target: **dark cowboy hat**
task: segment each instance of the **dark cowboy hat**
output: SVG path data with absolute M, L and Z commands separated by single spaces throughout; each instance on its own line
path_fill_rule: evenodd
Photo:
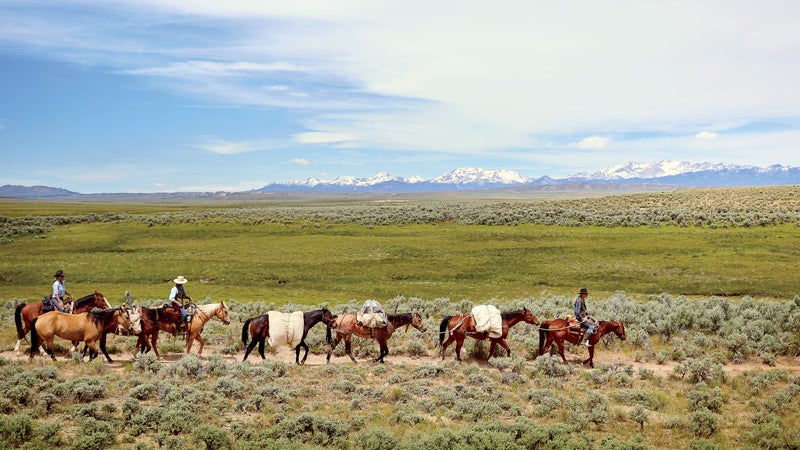
M 57 270 L 54 276 L 56 278 L 61 276 L 61 277 L 65 276 L 65 272 L 64 274 L 63 270 Z
M 579 296 L 581 294 L 586 294 L 588 295 L 589 293 L 587 289 L 585 288 L 581 288 L 579 292 Z

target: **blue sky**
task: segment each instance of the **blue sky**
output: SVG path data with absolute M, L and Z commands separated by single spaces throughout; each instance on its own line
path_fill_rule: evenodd
M 630 161 L 678 160 L 756 165 L 800 165 L 800 3 L 793 1 L 475 1 L 471 0 L 403 1 L 122 0 L 32 1 L 3 0 L 0 9 L 0 184 L 47 185 L 80 192 L 233 191 L 252 189 L 273 182 L 345 176 L 368 177 L 384 171 L 394 176 L 432 178 L 459 167 L 515 170 L 522 175 L 563 177 L 579 172 L 590 172 Z

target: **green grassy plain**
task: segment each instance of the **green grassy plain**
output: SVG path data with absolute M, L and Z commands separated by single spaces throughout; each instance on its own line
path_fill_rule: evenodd
M 58 225 L 42 236 L 17 238 L 0 247 L 0 300 L 35 299 L 47 294 L 56 269 L 66 270 L 68 289 L 76 296 L 99 290 L 111 299 L 121 299 L 127 289 L 138 299 L 160 299 L 168 295 L 171 279 L 182 274 L 192 281 L 186 289 L 197 299 L 276 302 L 313 305 L 322 302 L 338 303 L 373 298 L 380 300 L 397 296 L 474 301 L 515 299 L 546 294 L 570 295 L 583 285 L 599 295 L 622 291 L 641 297 L 664 292 L 694 296 L 710 295 L 791 298 L 798 292 L 793 280 L 800 251 L 800 228 L 793 225 L 720 228 L 664 226 L 660 227 L 575 227 L 526 224 L 515 226 L 463 225 L 452 223 L 366 226 L 352 223 L 176 223 L 158 226 L 135 221 Z M 13 211 L 3 203 L 3 214 L 86 214 L 92 205 L 36 203 Z M 207 208 L 207 205 L 129 205 L 93 206 L 98 213 L 126 210 L 143 214 Z

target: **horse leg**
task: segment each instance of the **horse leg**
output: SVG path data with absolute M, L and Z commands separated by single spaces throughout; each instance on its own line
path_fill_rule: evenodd
M 296 363 L 299 365 L 304 365 L 305 362 L 309 352 L 309 348 L 305 341 L 303 340 L 296 348 Z M 304 356 L 301 362 L 299 359 L 299 355 L 301 346 L 305 351 Z
M 243 357 L 242 362 L 246 361 L 250 353 L 255 347 L 258 343 L 258 339 L 253 339 L 247 345 L 245 349 L 245 353 Z
M 258 346 L 260 357 L 261 355 L 262 360 L 266 360 L 265 354 L 266 338 L 267 337 L 261 337 L 258 342 Z
M 341 339 L 341 335 L 337 333 L 337 335 L 335 339 L 331 342 L 329 351 L 327 355 L 326 361 L 329 365 L 331 357 L 331 356 L 335 348 L 338 344 Z
M 159 333 L 157 329 L 156 329 L 152 335 L 151 333 L 151 345 L 157 358 L 157 359 L 161 359 L 161 356 L 157 349 L 157 340 Z
M 445 351 L 448 346 L 456 339 L 452 333 L 442 345 L 441 355 L 441 359 L 444 360 L 445 358 Z
M 383 342 L 379 342 L 379 347 L 380 349 L 379 356 L 373 361 L 376 362 L 384 363 L 384 357 L 388 355 L 389 352 L 387 343 L 384 340 Z
M 511 350 L 509 346 L 505 340 L 501 338 L 501 339 L 498 340 L 498 343 L 505 349 L 507 353 L 507 357 L 510 357 L 511 355 Z
M 198 355 L 199 357 L 202 353 L 203 348 L 205 343 L 203 338 L 198 334 L 198 335 L 196 338 L 200 345 L 198 353 Z
M 100 338 L 100 348 L 106 358 L 108 363 L 112 363 L 114 362 L 110 356 L 109 355 L 106 349 L 106 333 L 103 333 Z M 90 362 L 92 358 L 90 353 Z
M 589 357 L 583 361 L 584 366 L 588 363 L 591 368 L 594 368 L 593 359 L 595 347 L 595 345 L 597 341 L 593 343 L 591 342 L 592 338 L 590 338 L 590 343 L 591 345 L 588 350 L 589 350 Z
M 357 360 L 353 357 L 351 350 L 351 344 L 350 335 L 348 335 L 345 339 L 345 351 L 352 361 L 353 362 L 357 364 Z
M 568 362 L 565 357 L 564 342 L 563 340 L 556 340 L 556 344 L 558 348 L 558 352 L 562 358 L 563 363 L 568 365 Z
M 456 350 L 455 348 L 456 354 L 456 359 L 460 362 L 462 361 L 460 356 L 460 352 L 463 346 L 465 336 L 464 335 L 460 335 L 456 337 Z

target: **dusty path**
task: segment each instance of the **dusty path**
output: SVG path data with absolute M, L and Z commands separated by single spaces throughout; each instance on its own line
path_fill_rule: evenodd
M 595 363 L 619 365 L 623 366 L 632 365 L 636 371 L 640 368 L 648 369 L 660 376 L 667 376 L 674 371 L 675 361 L 668 361 L 664 364 L 659 364 L 653 361 L 635 361 L 630 355 L 605 349 L 598 349 L 595 358 Z M 769 366 L 757 359 L 752 359 L 740 364 L 729 363 L 723 366 L 723 370 L 730 376 L 735 376 L 747 371 L 786 370 L 793 374 L 800 375 L 800 358 L 779 357 L 774 366 Z M 434 363 L 441 361 L 436 351 L 429 350 L 427 356 L 419 357 L 411 357 L 403 355 L 390 355 L 386 357 L 386 364 L 409 364 Z M 295 352 L 287 346 L 277 348 L 276 353 L 265 352 L 267 359 L 279 360 L 289 364 L 295 364 Z M 130 352 L 111 356 L 116 361 L 108 365 L 111 370 L 124 370 L 125 366 L 134 360 Z M 305 366 L 326 366 L 326 355 L 309 353 Z M 15 361 L 29 361 L 28 354 L 18 355 L 12 350 L 0 351 L 0 357 Z M 567 353 L 568 360 L 574 369 L 581 369 L 581 360 L 586 357 L 585 351 L 577 354 Z M 221 355 L 222 346 L 207 344 L 201 357 L 205 359 L 212 355 Z M 162 362 L 168 364 L 181 358 L 184 353 L 166 352 L 162 349 Z M 330 364 L 353 364 L 347 356 L 339 356 L 333 355 Z M 260 364 L 262 360 L 256 349 L 249 355 L 247 363 Z M 243 351 L 233 355 L 223 355 L 225 359 L 231 362 L 240 362 L 244 354 Z M 359 359 L 358 364 L 367 367 L 376 364 L 370 359 Z M 477 364 L 485 366 L 486 362 L 465 359 L 464 364 Z M 67 353 L 63 352 L 56 356 L 61 361 L 69 359 Z M 113 339 L 129 339 L 131 338 L 114 336 L 109 338 L 109 348 Z M 454 359 L 452 352 L 448 352 L 446 362 Z M 192 354 L 197 356 L 197 347 L 193 346 Z M 50 357 L 36 357 L 42 360 Z

